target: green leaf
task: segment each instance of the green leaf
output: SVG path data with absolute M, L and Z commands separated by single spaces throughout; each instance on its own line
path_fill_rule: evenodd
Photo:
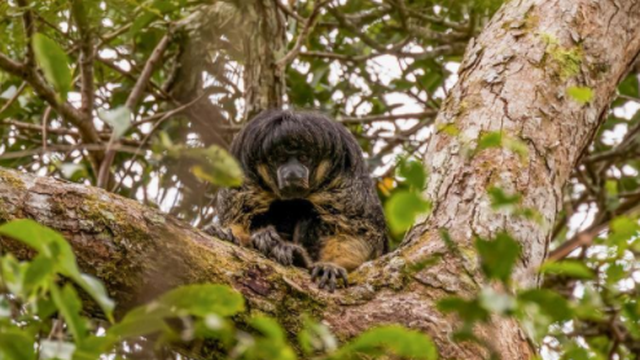
M 500 232 L 494 240 L 486 240 L 479 238 L 476 239 L 476 247 L 481 258 L 481 266 L 484 273 L 489 279 L 497 279 L 507 283 L 513 268 L 521 252 L 521 248 L 519 243 L 510 237 L 507 233 Z
M 241 167 L 233 156 L 221 147 L 213 145 L 205 149 L 186 149 L 179 147 L 172 148 L 172 154 L 178 158 L 185 158 L 196 163 L 191 169 L 195 176 L 204 181 L 210 182 L 215 185 L 229 187 L 237 187 L 241 185 L 243 181 L 243 173 Z
M 419 161 L 411 160 L 401 160 L 398 169 L 398 173 L 401 177 L 405 178 L 406 182 L 416 190 L 420 191 L 423 190 L 426 183 L 427 178 L 424 167 Z
M 72 76 L 70 71 L 68 58 L 64 50 L 54 41 L 39 32 L 33 35 L 33 48 L 36 60 L 42 69 L 46 79 L 52 84 L 57 91 L 60 98 L 66 100 L 67 93 L 71 90 L 72 80 Z
M 55 284 L 50 289 L 52 298 L 58 309 L 64 318 L 69 330 L 73 336 L 76 343 L 81 344 L 84 339 L 87 335 L 87 330 L 85 320 L 79 315 L 82 308 L 82 304 L 75 290 L 71 284 L 66 284 L 61 291 Z
M 495 187 L 491 187 L 488 191 L 491 201 L 492 210 L 493 209 L 495 210 L 503 208 L 512 209 L 516 206 L 520 204 L 521 198 L 521 194 L 516 194 L 510 195 L 505 193 L 501 188 Z
M 478 299 L 480 305 L 484 308 L 495 314 L 508 314 L 514 310 L 516 306 L 516 301 L 509 293 L 499 292 L 488 286 L 483 288 Z
M 26 332 L 21 329 L 12 327 L 6 328 L 0 327 L 0 359 L 15 360 L 31 360 L 35 359 L 34 347 L 35 339 Z
M 165 306 L 173 309 L 177 313 L 183 312 L 189 315 L 204 317 L 210 314 L 214 314 L 225 317 L 232 316 L 245 310 L 244 299 L 241 294 L 229 287 L 224 285 L 202 284 L 194 284 L 180 287 L 169 292 L 160 297 L 159 302 Z
M 578 279 L 585 279 L 583 280 L 593 279 L 595 275 L 592 269 L 591 269 L 585 264 L 581 261 L 577 260 L 565 260 L 561 261 L 550 261 L 545 263 L 541 266 L 540 271 L 545 274 L 550 274 L 566 276 Z
M 104 121 L 110 125 L 113 129 L 113 135 L 114 139 L 119 139 L 127 131 L 131 124 L 131 119 L 132 115 L 130 109 L 125 106 L 121 106 L 107 111 L 101 110 L 98 111 L 98 116 Z
M 60 341 L 40 340 L 40 360 L 49 359 L 68 360 L 72 360 L 72 358 L 76 348 L 75 344 L 70 342 Z
M 573 86 L 568 88 L 567 89 L 567 94 L 571 97 L 577 102 L 583 105 L 589 103 L 592 99 L 594 94 L 592 89 L 588 87 Z
M 533 289 L 529 290 L 526 290 L 518 294 L 518 301 L 525 303 L 532 303 L 538 305 L 540 310 L 549 316 L 552 320 L 557 322 L 571 319 L 573 315 L 573 311 L 566 299 L 561 296 L 556 292 L 545 289 Z
M 392 195 L 385 204 L 385 209 L 389 225 L 392 232 L 399 233 L 406 231 L 414 223 L 417 216 L 430 210 L 430 205 L 428 201 L 424 200 L 419 193 L 405 190 L 401 190 L 392 194 Z
M 479 321 L 484 322 L 489 320 L 490 313 L 479 303 L 477 299 L 467 300 L 457 297 L 449 297 L 439 301 L 437 304 L 437 309 L 445 313 L 456 313 L 460 319 L 466 322 L 471 323 Z
M 81 274 L 79 278 L 74 277 L 74 281 L 86 292 L 91 296 L 93 300 L 97 303 L 106 315 L 108 320 L 112 321 L 112 313 L 115 306 L 115 302 L 109 297 L 106 289 L 101 281 L 87 274 Z
M 611 231 L 608 237 L 608 242 L 612 245 L 619 246 L 624 249 L 627 247 L 629 241 L 634 238 L 637 233 L 640 229 L 640 226 L 638 225 L 638 221 L 625 216 L 621 216 L 613 219 L 610 223 L 610 227 Z
M 23 278 L 23 286 L 26 291 L 30 292 L 43 286 L 48 285 L 48 281 L 52 281 L 55 274 L 54 262 L 50 259 L 40 254 L 37 256 L 29 263 Z
M 298 334 L 298 340 L 301 348 L 306 355 L 309 355 L 317 351 L 332 352 L 336 350 L 338 345 L 337 340 L 330 330 L 325 324 L 312 320 L 307 316 L 303 316 L 303 329 Z
M 0 235 L 6 236 L 19 241 L 33 248 L 46 257 L 52 259 L 56 267 L 56 271 L 70 278 L 85 290 L 98 304 L 106 315 L 108 319 L 111 319 L 111 314 L 115 304 L 108 297 L 105 290 L 97 281 L 86 275 L 82 275 L 77 265 L 74 253 L 71 247 L 59 233 L 32 220 L 28 219 L 21 219 L 9 222 L 0 226 Z
M 429 360 L 438 358 L 437 350 L 431 339 L 425 334 L 396 325 L 389 325 L 368 330 L 347 344 L 331 357 L 333 359 L 362 359 L 364 355 L 377 356 L 385 354 L 390 354 L 404 358 Z
M 168 328 L 164 320 L 166 318 L 172 316 L 171 312 L 167 308 L 160 305 L 156 302 L 151 303 L 134 309 L 128 312 L 122 320 L 108 329 L 107 335 L 118 339 L 129 338 L 133 338 L 153 334 L 163 330 L 167 330 Z
M 246 351 L 244 359 L 262 359 L 285 360 L 296 360 L 296 355 L 292 348 L 288 345 L 284 331 L 275 320 L 264 316 L 258 316 L 250 320 L 250 325 L 255 329 L 259 331 L 263 336 L 254 337 L 253 341 Z
M 157 300 L 149 304 L 141 306 L 127 313 L 121 321 L 109 329 L 108 334 L 115 337 L 125 338 L 148 335 L 168 329 L 164 319 L 189 315 L 204 318 L 211 314 L 226 317 L 235 315 L 244 310 L 244 298 L 236 291 L 227 286 L 208 284 L 197 284 L 184 286 L 167 292 Z
M 250 320 L 250 325 L 261 333 L 267 338 L 277 342 L 285 342 L 285 336 L 284 332 L 277 322 L 274 320 L 265 316 L 258 316 Z
M 498 132 L 491 132 L 482 134 L 479 141 L 478 146 L 478 151 L 483 150 L 489 148 L 494 148 L 501 147 L 502 145 L 503 136 L 502 132 L 496 131 Z
M 81 344 L 76 344 L 76 349 L 73 355 L 73 360 L 94 360 L 103 358 L 105 353 L 109 352 L 117 340 L 115 337 L 107 335 L 105 336 L 97 336 L 91 335 Z

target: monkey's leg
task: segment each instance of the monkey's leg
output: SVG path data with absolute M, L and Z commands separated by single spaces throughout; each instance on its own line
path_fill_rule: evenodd
M 332 293 L 335 289 L 341 280 L 346 288 L 348 284 L 347 273 L 353 270 L 369 259 L 371 254 L 371 246 L 364 240 L 354 237 L 343 235 L 331 237 L 325 240 L 320 255 L 320 261 L 313 265 L 311 269 L 312 279 L 317 283 L 319 288 L 323 288 L 327 287 Z
M 204 228 L 204 231 L 210 235 L 218 238 L 225 241 L 231 242 L 237 245 L 247 246 L 250 238 L 248 234 L 241 225 L 235 224 L 226 229 L 217 224 L 212 224 Z
M 255 231 L 251 236 L 251 243 L 254 248 L 266 256 L 286 266 L 295 266 L 308 268 L 311 262 L 306 250 L 302 246 L 283 240 L 272 225 Z

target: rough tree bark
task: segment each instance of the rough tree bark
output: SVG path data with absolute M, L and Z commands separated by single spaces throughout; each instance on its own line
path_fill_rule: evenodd
M 502 229 L 510 232 L 521 244 L 524 252 L 513 277 L 522 288 L 537 285 L 536 269 L 545 257 L 550 227 L 506 213 L 492 211 L 486 189 L 494 185 L 523 195 L 523 205 L 538 210 L 547 225 L 553 223 L 560 205 L 562 187 L 584 148 L 588 145 L 603 118 L 618 83 L 640 52 L 640 3 L 627 0 L 594 2 L 589 0 L 524 0 L 508 2 L 495 16 L 478 39 L 470 44 L 460 71 L 458 84 L 452 89 L 436 121 L 437 130 L 430 142 L 426 165 L 431 175 L 426 194 L 434 203 L 433 213 L 417 222 L 402 248 L 364 266 L 350 276 L 354 286 L 331 295 L 316 289 L 302 271 L 281 267 L 251 251 L 212 239 L 182 223 L 139 204 L 96 189 L 4 170 L 0 171 L 0 221 L 27 216 L 63 232 L 72 243 L 83 269 L 100 277 L 119 304 L 119 312 L 177 285 L 207 281 L 228 284 L 245 294 L 250 308 L 276 317 L 292 333 L 299 327 L 303 311 L 325 320 L 342 340 L 377 324 L 398 323 L 427 332 L 434 338 L 443 358 L 480 359 L 487 355 L 474 344 L 452 342 L 450 337 L 457 320 L 436 311 L 434 302 L 447 295 L 466 296 L 487 283 L 478 272 L 478 260 L 471 242 L 475 236 L 489 238 Z M 504 359 L 529 359 L 533 352 L 515 321 L 496 318 L 490 326 L 477 329 Z M 570 86 L 591 87 L 594 95 L 590 102 L 581 104 L 565 94 Z M 479 149 L 477 144 L 484 134 L 501 131 L 504 146 Z M 443 257 L 441 262 L 417 272 L 406 271 L 407 267 L 436 255 Z M 448 251 L 439 235 L 442 228 L 448 231 L 461 250 L 457 256 Z M 508 145 L 513 141 L 523 142 L 529 151 L 525 156 Z

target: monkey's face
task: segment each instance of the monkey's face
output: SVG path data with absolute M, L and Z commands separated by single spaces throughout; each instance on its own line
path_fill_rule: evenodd
M 281 159 L 281 163 L 276 169 L 277 185 L 280 193 L 283 198 L 293 198 L 304 197 L 309 189 L 309 168 L 305 164 L 308 160 L 305 154 L 297 155 L 293 155 Z
M 232 152 L 240 161 L 248 181 L 245 186 L 257 186 L 281 199 L 305 199 L 316 193 L 339 185 L 342 181 L 365 171 L 357 143 L 350 133 L 341 125 L 325 117 L 315 114 L 295 113 L 284 111 L 268 111 L 262 113 L 250 122 L 236 137 L 232 144 Z
M 311 174 L 315 166 L 315 162 L 311 156 L 302 151 L 284 147 L 280 147 L 269 156 L 267 169 L 259 170 L 263 178 L 271 187 L 275 187 L 274 192 L 280 195 L 281 198 L 286 199 L 303 198 L 310 193 L 312 186 Z

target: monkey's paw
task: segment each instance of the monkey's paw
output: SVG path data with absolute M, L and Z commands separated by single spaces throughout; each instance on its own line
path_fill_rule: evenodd
M 255 232 L 251 236 L 251 243 L 252 247 L 260 252 L 266 256 L 270 256 L 271 252 L 278 244 L 282 242 L 280 235 L 277 232 L 274 227 L 270 226 L 261 229 Z
M 211 224 L 203 229 L 206 233 L 217 238 L 221 239 L 221 240 L 230 242 L 239 246 L 240 242 L 235 236 L 230 229 L 225 230 L 215 224 Z
M 289 242 L 281 241 L 273 247 L 269 255 L 269 257 L 286 266 L 291 266 L 291 265 L 304 268 L 309 268 L 311 262 L 310 261 L 306 250 L 302 246 Z
M 347 271 L 343 268 L 335 264 L 326 262 L 320 262 L 313 265 L 311 269 L 311 277 L 313 281 L 317 283 L 318 287 L 322 289 L 328 288 L 329 292 L 334 292 L 340 281 L 341 280 L 345 288 L 348 284 Z

